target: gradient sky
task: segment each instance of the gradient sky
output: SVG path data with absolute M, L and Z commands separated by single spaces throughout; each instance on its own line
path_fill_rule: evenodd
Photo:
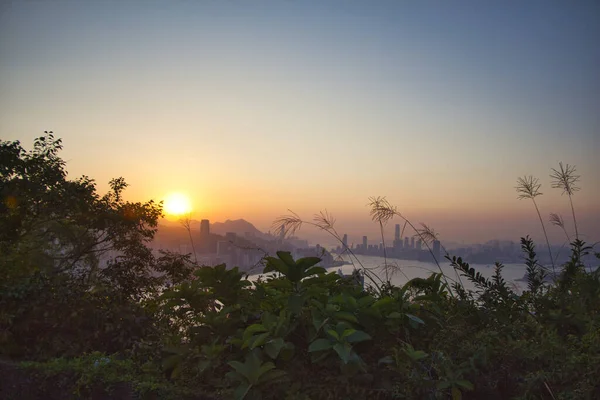
M 544 194 L 539 200 L 543 215 L 558 211 L 568 216 L 567 199 L 549 185 L 549 172 L 561 161 L 577 165 L 583 181 L 575 199 L 582 230 L 597 241 L 600 237 L 600 8 L 595 1 L 504 1 L 495 3 L 474 1 L 208 1 L 14 1 L 0 4 L 0 138 L 20 141 L 27 146 L 46 129 L 64 139 L 64 154 L 71 176 L 86 174 L 96 179 L 102 192 L 111 177 L 123 176 L 131 185 L 127 193 L 130 200 L 160 199 L 174 190 L 190 195 L 197 218 L 216 220 L 246 218 L 264 230 L 289 208 L 307 217 L 325 207 L 336 216 L 341 231 L 373 234 L 366 206 L 369 196 L 383 195 L 415 222 L 429 222 L 451 241 L 480 241 L 540 234 L 532 204 L 516 200 L 515 180 L 526 173 L 540 177 Z

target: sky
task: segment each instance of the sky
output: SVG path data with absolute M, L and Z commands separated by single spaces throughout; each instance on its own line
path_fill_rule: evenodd
M 517 177 L 530 174 L 540 178 L 544 195 L 537 199 L 544 219 L 553 211 L 569 217 L 568 199 L 550 185 L 549 173 L 560 161 L 577 165 L 582 189 L 574 198 L 580 230 L 591 239 L 600 240 L 600 45 L 600 6 L 597 2 L 521 1 L 310 1 L 87 1 L 5 1 L 0 3 L 0 139 L 19 140 L 27 147 L 47 129 L 62 139 L 70 176 L 90 175 L 103 193 L 110 178 L 123 176 L 129 184 L 128 200 L 162 199 L 176 191 L 190 197 L 195 218 L 218 220 L 244 218 L 266 231 L 274 219 L 291 209 L 306 218 L 325 208 L 337 218 L 338 229 L 349 232 L 356 243 L 363 234 L 374 235 L 378 228 L 368 219 L 368 196 L 384 196 L 412 221 L 429 223 L 447 240 L 477 242 L 498 238 L 516 239 L 526 234 L 541 239 L 541 229 L 532 203 L 518 199 L 514 189 Z M 550 228 L 552 241 L 560 241 L 560 232 Z

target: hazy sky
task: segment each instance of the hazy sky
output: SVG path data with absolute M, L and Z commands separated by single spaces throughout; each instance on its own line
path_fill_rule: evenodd
M 197 217 L 218 220 L 244 218 L 267 230 L 272 220 L 290 208 L 307 217 L 325 207 L 337 216 L 340 230 L 373 233 L 365 205 L 369 196 L 384 195 L 414 222 L 425 221 L 453 240 L 475 241 L 540 234 L 532 204 L 515 199 L 515 178 L 529 173 L 541 178 L 543 195 L 540 199 L 541 213 L 568 212 L 567 199 L 549 185 L 549 171 L 561 161 L 576 164 L 583 181 L 575 199 L 582 231 L 600 239 L 600 6 L 595 1 L 505 1 L 499 2 L 298 0 L 260 1 L 29 1 L 1 2 L 0 11 L 0 137 L 5 140 L 19 139 L 27 146 L 46 129 L 63 138 L 70 174 L 94 176 L 103 192 L 110 177 L 124 176 L 131 185 L 127 192 L 130 200 L 160 199 L 174 190 L 190 195 Z

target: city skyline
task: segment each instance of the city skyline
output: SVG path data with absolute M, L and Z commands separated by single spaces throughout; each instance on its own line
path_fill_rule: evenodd
M 290 209 L 307 219 L 325 208 L 337 217 L 339 231 L 375 237 L 379 228 L 371 223 L 366 205 L 369 196 L 386 196 L 410 221 L 430 224 L 445 238 L 467 242 L 514 238 L 529 234 L 538 241 L 543 238 L 538 218 L 530 202 L 516 200 L 516 178 L 530 174 L 541 179 L 543 196 L 536 199 L 546 222 L 551 212 L 563 215 L 572 230 L 568 200 L 550 185 L 549 173 L 560 161 L 576 165 L 583 189 L 573 197 L 581 231 L 590 242 L 600 239 L 600 159 L 597 155 L 600 148 L 600 50 L 594 38 L 600 36 L 597 2 L 504 2 L 500 4 L 341 1 L 187 2 L 164 8 L 158 3 L 54 2 L 8 2 L 0 7 L 0 131 L 3 140 L 19 140 L 27 147 L 47 129 L 62 139 L 70 178 L 87 175 L 95 179 L 100 192 L 107 191 L 109 179 L 121 176 L 130 184 L 124 195 L 129 201 L 163 200 L 176 191 L 190 198 L 193 218 L 217 221 L 245 218 L 267 232 L 275 219 Z M 561 242 L 563 233 L 548 226 L 551 242 Z

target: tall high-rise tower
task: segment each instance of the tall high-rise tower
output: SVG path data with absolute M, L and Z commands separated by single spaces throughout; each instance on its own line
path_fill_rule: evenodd
M 348 238 L 347 234 L 345 234 L 343 235 L 342 244 L 342 251 L 345 251 L 347 248 L 348 247 L 347 242 Z
M 400 234 L 401 234 L 400 229 L 400 224 L 396 224 L 395 227 L 395 234 L 393 243 L 393 247 L 395 250 L 399 250 L 402 249 L 402 240 Z
M 202 219 L 200 225 L 200 248 L 201 252 L 205 253 L 209 252 L 210 244 L 210 223 L 208 219 Z
M 436 259 L 439 260 L 440 258 L 440 248 L 441 246 L 440 241 L 436 240 L 434 240 L 433 243 L 433 253 Z
M 368 244 L 367 236 L 363 236 L 363 249 L 366 250 L 367 250 Z
M 208 237 L 210 234 L 210 223 L 208 219 L 202 219 L 200 225 L 200 231 L 201 237 Z
M 411 248 L 413 248 L 414 250 L 415 244 L 415 239 L 413 236 L 411 239 Z

